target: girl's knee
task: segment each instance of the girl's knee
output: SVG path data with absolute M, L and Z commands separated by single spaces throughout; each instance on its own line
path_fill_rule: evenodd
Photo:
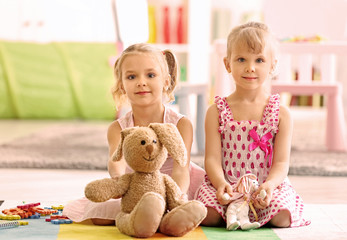
M 102 219 L 96 218 L 92 218 L 91 220 L 94 225 L 105 226 L 111 225 L 115 225 L 115 220 Z
M 282 210 L 275 216 L 270 220 L 270 224 L 274 227 L 285 228 L 290 226 L 291 224 L 291 216 L 290 212 L 286 210 Z
M 223 219 L 219 213 L 213 208 L 209 207 L 207 207 L 207 215 L 205 219 L 201 222 L 201 225 L 206 226 L 220 226 L 226 223 L 224 221 Z

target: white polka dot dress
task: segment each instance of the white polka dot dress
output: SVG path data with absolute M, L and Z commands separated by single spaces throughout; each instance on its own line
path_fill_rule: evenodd
M 222 157 L 222 164 L 225 177 L 233 186 L 242 175 L 249 173 L 256 175 L 260 184 L 265 182 L 271 168 L 273 153 L 273 145 L 275 136 L 278 131 L 280 96 L 277 94 L 270 97 L 269 102 L 264 111 L 262 120 L 260 122 L 256 121 L 234 121 L 232 112 L 227 103 L 226 98 L 216 97 L 215 102 L 219 111 L 219 122 L 220 124 L 219 131 L 221 135 Z M 295 191 L 286 177 L 282 184 L 274 190 L 273 197 L 269 206 L 265 209 L 255 209 L 259 218 L 258 222 L 263 225 L 270 221 L 276 214 L 282 210 L 288 210 L 291 214 L 291 227 L 308 225 L 310 222 L 302 218 L 304 205 L 302 200 Z M 197 193 L 197 199 L 204 203 L 207 207 L 211 207 L 217 210 L 225 221 L 226 206 L 220 205 L 216 197 L 216 190 L 206 175 L 203 183 L 200 187 Z M 251 222 L 256 220 L 251 210 L 249 216 Z

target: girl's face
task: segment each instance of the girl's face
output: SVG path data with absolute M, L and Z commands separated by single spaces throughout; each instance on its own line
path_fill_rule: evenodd
M 225 58 L 224 60 L 225 66 L 228 72 L 232 74 L 235 84 L 237 88 L 242 88 L 246 90 L 252 90 L 257 89 L 262 86 L 265 81 L 270 78 L 273 68 L 275 63 L 273 59 L 271 50 L 269 48 L 265 47 L 262 52 L 256 53 L 252 52 L 249 47 L 244 44 L 237 44 L 233 47 L 230 59 Z
M 131 105 L 137 105 L 144 106 L 150 104 L 158 103 L 158 101 L 162 102 L 163 89 L 168 85 L 168 81 L 165 81 L 161 67 L 154 55 L 148 54 L 144 54 L 141 53 L 129 55 L 124 59 L 121 67 L 122 77 L 122 85 L 125 92 Z

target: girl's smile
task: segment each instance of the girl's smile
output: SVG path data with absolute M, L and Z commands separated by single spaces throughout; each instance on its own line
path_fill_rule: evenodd
M 138 91 L 140 92 L 136 92 L 135 94 L 142 95 L 146 95 L 152 93 L 149 91 Z
M 245 76 L 241 77 L 243 78 L 250 81 L 257 80 L 257 77 L 250 77 Z

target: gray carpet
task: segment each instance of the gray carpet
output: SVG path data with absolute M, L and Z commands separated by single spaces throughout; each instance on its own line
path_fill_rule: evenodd
M 82 169 L 106 169 L 107 165 L 108 151 L 106 135 L 107 131 L 107 125 L 103 124 L 67 123 L 63 123 L 42 129 L 35 133 L 25 137 L 17 139 L 11 142 L 0 145 L 0 166 L 3 168 L 39 168 Z
M 93 123 L 75 122 L 77 123 L 67 123 L 57 124 L 43 129 L 28 136 L 17 139 L 11 142 L 0 145 L 0 167 L 5 168 L 38 168 L 81 169 L 106 169 L 108 154 L 108 150 L 106 136 L 107 124 Z M 291 161 L 289 175 L 296 175 L 338 176 L 347 176 L 347 153 L 331 152 L 325 150 L 324 141 L 324 129 L 308 128 L 304 126 L 300 126 L 294 133 L 293 139 Z M 192 156 L 192 160 L 201 166 L 203 162 L 203 156 Z M 318 124 L 318 128 L 323 125 Z
M 347 152 L 337 152 L 327 151 L 325 144 L 325 122 L 320 119 L 313 119 L 310 121 L 302 121 L 294 123 L 294 130 L 292 144 L 291 158 L 289 174 L 294 175 L 305 175 L 328 176 L 347 176 Z

